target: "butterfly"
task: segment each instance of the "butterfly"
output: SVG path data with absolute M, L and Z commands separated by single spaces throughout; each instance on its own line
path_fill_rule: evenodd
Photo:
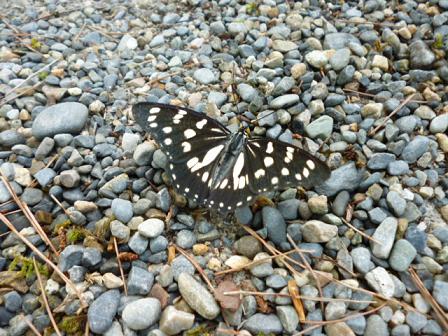
M 250 204 L 261 193 L 284 189 L 301 185 L 308 187 L 321 183 L 329 177 L 330 171 L 326 164 L 306 151 L 295 146 L 278 140 L 267 138 L 251 138 L 244 127 L 233 133 L 215 119 L 187 108 L 164 104 L 143 102 L 133 105 L 132 112 L 135 120 L 159 145 L 168 158 L 167 172 L 171 177 L 175 191 L 200 204 L 226 214 L 240 207 Z

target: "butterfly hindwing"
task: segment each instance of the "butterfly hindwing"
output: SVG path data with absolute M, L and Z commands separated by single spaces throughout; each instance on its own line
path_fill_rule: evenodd
M 330 170 L 323 162 L 306 151 L 295 146 L 287 143 L 272 139 L 262 138 L 252 138 L 247 140 L 246 153 L 247 161 L 250 166 L 249 170 L 249 183 L 254 193 L 264 192 L 302 185 L 307 188 L 311 186 L 319 184 L 328 178 L 330 174 Z

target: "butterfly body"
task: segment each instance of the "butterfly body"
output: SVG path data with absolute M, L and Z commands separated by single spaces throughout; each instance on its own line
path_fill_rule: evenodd
M 233 134 L 217 121 L 203 114 L 186 108 L 156 103 L 139 103 L 133 106 L 133 115 L 139 125 L 159 144 L 169 161 L 167 171 L 171 176 L 176 191 L 197 202 L 225 213 L 235 210 L 235 208 L 249 204 L 261 193 L 292 187 L 299 185 L 310 186 L 323 182 L 329 175 L 330 171 L 324 163 L 307 152 L 290 144 L 272 139 L 249 137 L 243 127 Z

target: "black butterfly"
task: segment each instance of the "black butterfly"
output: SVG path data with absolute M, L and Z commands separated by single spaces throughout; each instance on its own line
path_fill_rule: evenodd
M 236 133 L 232 133 L 216 120 L 187 108 L 155 103 L 137 103 L 132 109 L 135 120 L 160 146 L 169 159 L 167 170 L 171 177 L 176 191 L 197 202 L 225 213 L 250 203 L 261 193 L 301 185 L 307 187 L 321 183 L 329 177 L 330 170 L 324 163 L 307 152 L 297 147 L 277 140 L 265 138 L 249 138 L 243 128 Z

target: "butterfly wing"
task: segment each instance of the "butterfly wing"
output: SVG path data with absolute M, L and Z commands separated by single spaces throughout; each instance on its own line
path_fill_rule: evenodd
M 138 103 L 132 108 L 133 115 L 138 124 L 159 144 L 163 152 L 167 155 L 169 162 L 167 169 L 173 181 L 173 185 L 178 193 L 202 203 L 209 193 L 209 183 L 213 169 L 221 156 L 230 133 L 225 127 L 215 120 L 203 114 L 186 108 L 156 103 Z
M 306 151 L 295 146 L 278 140 L 263 138 L 252 138 L 247 140 L 246 151 L 246 157 L 249 167 L 249 184 L 254 193 L 276 190 L 301 185 L 307 188 L 320 184 L 330 176 L 330 170 L 326 164 Z
M 228 173 L 223 182 L 218 188 L 211 190 L 208 201 L 209 207 L 216 207 L 222 212 L 234 211 L 235 208 L 249 204 L 259 195 L 266 192 L 302 185 L 308 188 L 322 182 L 330 176 L 330 170 L 322 161 L 300 148 L 280 141 L 262 138 L 245 139 L 245 144 L 233 167 Z

